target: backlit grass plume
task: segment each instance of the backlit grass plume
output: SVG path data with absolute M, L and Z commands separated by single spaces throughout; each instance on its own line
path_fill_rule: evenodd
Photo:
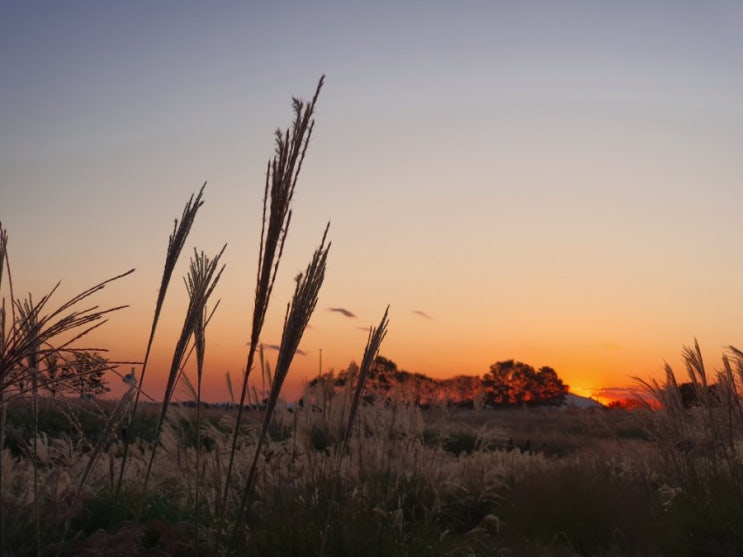
M 2 451 L 5 446 L 5 436 L 7 417 L 7 406 L 5 402 L 5 394 L 4 389 L 0 388 L 0 493 L 4 493 L 4 478 L 2 472 Z M 8 276 L 10 296 L 12 301 L 13 297 L 12 282 L 10 282 L 10 272 L 7 260 L 7 244 L 8 240 L 7 233 L 0 221 L 0 290 L 3 286 L 3 276 L 6 266 L 8 266 Z M 5 353 L 6 309 L 4 296 L 0 300 L 0 353 Z M 5 548 L 5 514 L 4 505 L 0 503 L 0 552 L 4 552 Z
M 378 327 L 371 327 L 359 370 L 346 426 L 341 445 L 337 452 L 335 466 L 335 480 L 332 485 L 331 501 L 335 501 L 338 494 L 343 458 L 346 453 L 351 436 L 354 422 L 358 411 L 366 382 L 371 372 L 372 367 L 378 355 L 381 344 L 387 332 L 389 305 L 385 311 Z M 322 533 L 320 548 L 320 555 L 325 555 L 326 546 L 332 523 L 332 506 L 329 506 L 326 520 Z M 351 382 L 351 377 L 349 377 L 349 387 Z
M 203 204 L 203 194 L 206 184 L 204 183 L 195 198 L 192 194 L 184 208 L 180 222 L 175 218 L 173 229 L 169 239 L 162 279 L 156 303 L 155 310 L 140 378 L 140 387 L 143 382 L 155 332 L 166 294 L 174 269 L 196 216 L 198 210 Z M 135 412 L 139 397 L 139 390 L 134 401 L 133 413 Z
M 330 242 L 326 245 L 329 224 L 325 229 L 320 246 L 316 250 L 304 273 L 297 276 L 295 290 L 291 301 L 287 308 L 282 337 L 270 391 L 258 441 L 251 467 L 244 488 L 236 522 L 236 530 L 240 525 L 254 481 L 261 450 L 266 440 L 268 430 L 279 396 L 283 384 L 302 337 L 316 306 L 320 289 L 324 279 Z
M 243 375 L 237 414 L 233 432 L 229 459 L 225 476 L 221 507 L 219 531 L 221 532 L 224 521 L 229 490 L 243 415 L 243 408 L 247 397 L 249 376 L 254 366 L 255 356 L 282 254 L 291 219 L 291 205 L 295 188 L 314 127 L 314 111 L 324 80 L 324 76 L 319 80 L 313 99 L 309 103 L 293 98 L 294 119 L 291 127 L 284 132 L 277 130 L 275 134 L 275 155 L 267 166 L 264 193 L 261 231 L 251 332 L 246 366 Z
M 133 269 L 98 284 L 74 296 L 56 308 L 49 309 L 52 297 L 61 283 L 54 286 L 50 292 L 35 303 L 30 293 L 26 299 L 14 299 L 7 251 L 8 241 L 7 233 L 0 224 L 0 287 L 2 287 L 3 269 L 7 270 L 10 298 L 11 316 L 8 322 L 6 299 L 2 298 L 0 305 L 0 406 L 0 449 L 4 448 L 7 404 L 11 400 L 32 393 L 33 423 L 33 455 L 37 453 L 38 425 L 38 391 L 42 385 L 40 379 L 40 364 L 70 350 L 74 343 L 106 322 L 107 314 L 128 306 L 121 306 L 103 309 L 95 305 L 78 309 L 81 304 L 112 282 L 132 273 Z M 38 500 L 39 482 L 37 464 L 35 458 L 33 480 L 36 546 L 40 549 Z M 5 550 L 5 516 L 4 509 L 0 513 L 0 554 Z M 0 472 L 0 493 L 4 492 L 3 486 L 4 478 Z
M 125 305 L 102 309 L 98 306 L 92 306 L 82 309 L 74 309 L 81 303 L 104 288 L 108 284 L 132 273 L 133 269 L 102 282 L 82 292 L 48 313 L 44 313 L 60 283 L 38 301 L 16 302 L 15 307 L 25 306 L 23 312 L 18 313 L 15 322 L 3 328 L 0 346 L 0 391 L 11 397 L 23 396 L 32 389 L 31 377 L 34 372 L 28 364 L 29 357 L 37 361 L 50 355 L 68 350 L 73 343 L 105 323 L 107 314 L 129 306 Z
M 206 184 L 204 183 L 194 198 L 193 193 L 185 205 L 182 215 L 181 220 L 175 219 L 172 233 L 169 237 L 162 277 L 146 349 L 139 381 L 126 428 L 131 431 L 135 417 L 150 355 L 159 318 L 174 269 L 194 221 L 198 210 L 203 204 L 203 194 Z M 130 446 L 128 437 L 125 441 L 124 455 L 121 461 L 117 483 L 115 490 L 118 497 L 121 490 L 123 478 L 128 459 Z
M 174 352 L 156 428 L 155 437 L 142 491 L 146 492 L 148 482 L 157 452 L 157 448 L 168 408 L 174 392 L 177 379 L 192 336 L 201 336 L 196 332 L 203 322 L 207 302 L 222 274 L 225 266 L 219 267 L 219 262 L 226 245 L 214 258 L 210 259 L 202 253 L 195 253 L 191 260 L 190 270 L 186 283 L 189 299 L 189 303 L 185 319 Z M 197 337 L 197 356 L 199 351 Z
M 359 370 L 357 382 L 352 401 L 347 424 L 343 440 L 343 446 L 346 447 L 350 438 L 352 431 L 353 423 L 359 407 L 365 384 L 370 374 L 372 366 L 377 358 L 381 344 L 387 332 L 389 305 L 386 309 L 378 327 L 370 329 L 369 335 L 367 343 Z
M 216 310 L 217 302 L 211 314 L 207 316 L 206 304 L 204 304 L 201 311 L 196 317 L 193 323 L 194 346 L 196 354 L 197 378 L 196 397 L 196 428 L 197 440 L 196 444 L 195 489 L 194 537 L 195 547 L 199 548 L 200 540 L 201 500 L 200 496 L 201 478 L 201 431 L 202 427 L 201 418 L 201 396 L 206 344 L 206 327 L 214 310 Z M 212 263 L 203 253 L 194 255 L 186 281 L 187 289 L 190 297 L 199 296 L 201 292 L 210 291 L 209 282 L 213 267 Z
M 39 330 L 38 313 L 35 309 L 30 293 L 27 299 L 17 301 L 16 305 L 24 335 L 29 339 L 29 348 L 26 358 L 32 397 L 32 413 L 33 421 L 32 428 L 33 436 L 32 440 L 33 462 L 33 486 L 34 500 L 33 504 L 34 516 L 34 531 L 37 548 L 41 546 L 40 525 L 39 493 L 38 446 L 39 429 L 38 416 L 39 363 L 41 346 L 38 341 Z
M 203 204 L 203 194 L 206 184 L 204 183 L 195 197 L 191 195 L 183 210 L 181 220 L 175 219 L 172 233 L 169 237 L 162 277 L 147 345 L 139 381 L 140 389 L 137 390 L 131 414 L 135 414 L 144 379 L 158 321 L 174 269 L 195 219 L 198 210 Z

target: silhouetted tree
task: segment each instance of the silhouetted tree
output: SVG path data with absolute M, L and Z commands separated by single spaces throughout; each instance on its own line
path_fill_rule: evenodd
M 447 402 L 456 406 L 468 408 L 473 408 L 476 399 L 480 399 L 483 392 L 483 385 L 482 380 L 479 376 L 463 375 L 459 375 L 449 379 L 440 380 L 440 387 L 446 392 Z
M 532 366 L 511 359 L 493 364 L 482 380 L 487 402 L 496 406 L 515 405 L 561 405 L 568 389 L 552 368 L 543 367 L 537 372 Z
M 536 394 L 535 399 L 541 404 L 554 405 L 559 406 L 563 404 L 566 395 L 568 391 L 568 386 L 564 384 L 557 374 L 555 370 L 546 366 L 539 369 L 535 377 L 535 384 L 534 388 Z
M 82 351 L 75 351 L 72 357 L 61 362 L 55 360 L 48 364 L 46 372 L 47 388 L 54 396 L 62 392 L 74 393 L 83 398 L 87 396 L 99 396 L 110 391 L 105 378 L 105 374 L 111 367 L 107 359 L 94 352 Z
M 513 405 L 562 405 L 568 388 L 551 367 L 543 367 L 536 371 L 532 366 L 512 360 L 503 361 L 493 365 L 485 377 L 461 375 L 445 379 L 435 379 L 422 374 L 400 370 L 394 362 L 382 356 L 378 356 L 365 387 L 365 402 L 394 399 L 425 408 L 439 403 L 473 409 L 476 401 L 478 405 L 484 401 L 498 406 Z M 337 392 L 344 388 L 349 378 L 354 377 L 359 368 L 352 362 L 348 369 L 340 372 L 336 377 L 332 372 L 319 376 L 310 382 L 310 386 L 325 385 L 330 387 L 330 391 Z
M 398 368 L 395 362 L 383 356 L 378 355 L 375 360 L 373 370 L 375 373 L 384 374 L 391 374 L 397 372 Z

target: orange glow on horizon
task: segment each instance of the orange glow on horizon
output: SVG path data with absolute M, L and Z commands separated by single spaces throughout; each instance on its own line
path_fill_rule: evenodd
M 667 360 L 677 369 L 683 368 L 672 356 L 680 354 L 681 346 L 672 344 L 652 346 L 631 332 L 612 330 L 612 337 L 628 339 L 621 345 L 608 341 L 605 336 L 587 336 L 567 321 L 562 328 L 551 329 L 543 325 L 518 322 L 478 322 L 478 316 L 465 311 L 461 314 L 452 313 L 449 321 L 421 316 L 415 311 L 397 310 L 393 304 L 390 311 L 389 333 L 382 346 L 381 354 L 395 362 L 399 369 L 441 380 L 459 375 L 483 376 L 495 362 L 513 359 L 538 368 L 545 366 L 553 368 L 572 392 L 606 403 L 628 397 L 628 389 L 636 383 L 634 377 L 645 378 L 662 375 L 662 361 Z M 353 361 L 360 363 L 369 329 L 381 313 L 378 307 L 354 305 L 353 309 L 362 317 L 352 319 L 320 303 L 305 334 L 283 389 L 283 397 L 292 401 L 300 397 L 305 383 L 318 375 L 322 350 L 322 372 L 341 372 Z M 204 401 L 229 401 L 226 375 L 229 371 L 234 394 L 238 398 L 248 352 L 250 301 L 244 288 L 233 305 L 222 303 L 207 330 L 206 362 L 202 389 Z M 131 296 L 139 296 L 131 307 L 111 315 L 110 322 L 90 335 L 82 345 L 110 349 L 104 356 L 117 361 L 142 361 L 145 349 L 155 300 L 143 298 L 139 279 Z M 143 391 L 157 401 L 161 397 L 187 302 L 181 285 L 175 283 L 168 295 L 156 336 Z M 280 343 L 282 325 L 275 315 L 281 304 L 273 303 L 261 339 L 267 346 Z M 95 301 L 101 305 L 121 303 L 121 293 L 113 290 Z M 251 374 L 251 385 L 262 390 L 258 362 Z M 111 397 L 120 395 L 126 386 L 113 376 Z M 274 367 L 276 351 L 266 349 L 266 361 Z M 192 361 L 185 370 L 194 385 L 196 383 Z M 276 297 L 288 297 L 288 293 L 279 290 Z M 128 364 L 119 370 L 123 374 L 130 372 Z M 136 376 L 140 376 L 142 366 L 136 366 Z M 181 389 L 177 394 L 186 397 L 187 393 Z M 229 293 L 220 292 L 226 301 Z M 493 331 L 486 336 L 481 331 Z
M 468 354 L 466 358 L 459 354 L 444 354 L 434 363 L 428 357 L 385 350 L 384 343 L 381 354 L 397 363 L 399 369 L 415 373 L 421 373 L 435 379 L 447 379 L 458 375 L 483 376 L 494 362 L 510 359 L 518 360 L 538 368 L 544 366 L 552 367 L 573 393 L 592 398 L 605 404 L 632 396 L 628 390 L 634 383 L 627 373 L 616 372 L 604 362 L 605 373 L 601 375 L 585 370 L 571 363 L 582 359 L 571 359 L 569 355 L 551 358 L 513 357 L 507 352 L 502 356 Z M 237 338 L 213 340 L 207 335 L 206 363 L 202 387 L 203 400 L 213 402 L 229 400 L 226 375 L 229 371 L 234 395 L 238 399 L 249 348 Z M 305 384 L 320 373 L 319 349 L 312 349 L 310 343 L 303 343 L 301 349 L 307 353 L 296 355 L 283 389 L 283 398 L 294 400 L 300 397 Z M 167 346 L 175 343 L 163 332 L 149 363 L 143 391 L 158 401 L 163 391 L 172 356 Z M 351 335 L 356 337 L 345 350 L 340 346 L 327 343 L 322 355 L 322 372 L 341 372 L 353 361 L 360 362 L 365 341 L 365 335 Z M 107 356 L 113 360 L 141 360 L 146 339 L 140 337 L 141 349 L 128 348 L 125 342 L 114 342 Z M 251 373 L 251 387 L 262 391 L 261 372 L 256 357 L 256 367 Z M 112 377 L 112 396 L 120 395 L 126 386 Z M 194 363 L 190 361 L 184 370 L 195 387 L 196 381 Z M 276 357 L 275 350 L 265 349 L 266 362 L 273 368 Z M 188 394 L 182 387 L 177 394 L 188 399 Z M 129 372 L 129 366 L 124 366 L 119 371 L 123 374 Z M 141 366 L 136 366 L 137 377 L 141 372 Z M 236 345 L 230 349 L 230 340 Z

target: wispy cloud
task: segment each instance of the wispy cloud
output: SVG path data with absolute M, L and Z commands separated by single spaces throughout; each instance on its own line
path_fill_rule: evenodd
M 616 343 L 609 341 L 605 341 L 607 342 L 602 343 L 602 347 L 607 350 L 617 352 L 622 350 L 623 348 L 622 346 Z
M 424 311 L 422 310 L 413 310 L 413 312 L 412 313 L 424 319 L 429 320 L 433 320 L 433 317 L 432 317 Z
M 354 313 L 347 309 L 339 307 L 330 307 L 332 308 L 328 308 L 328 311 L 339 313 L 344 316 L 350 318 L 356 318 L 356 315 Z
M 640 390 L 629 387 L 603 387 L 593 391 L 592 396 L 596 398 L 614 400 L 631 400 L 639 398 L 645 400 L 649 398 L 649 395 Z
M 605 387 L 594 390 L 594 395 L 614 398 L 619 397 L 626 397 L 632 393 L 632 389 L 625 387 Z
M 280 345 L 274 344 L 262 344 L 263 348 L 266 349 L 270 350 L 279 351 L 280 349 Z M 303 356 L 307 355 L 307 352 L 304 351 L 300 349 L 296 349 L 296 354 Z

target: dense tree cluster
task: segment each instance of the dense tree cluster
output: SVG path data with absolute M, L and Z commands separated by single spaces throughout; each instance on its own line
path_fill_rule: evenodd
M 546 366 L 536 370 L 530 365 L 512 360 L 506 360 L 492 365 L 489 372 L 483 379 L 487 402 L 495 406 L 516 405 L 561 405 L 569 389 L 558 376 L 554 369 Z
M 561 405 L 569 389 L 552 368 L 542 367 L 536 372 L 532 366 L 511 360 L 495 363 L 485 376 L 461 375 L 445 379 L 435 379 L 422 374 L 400 370 L 394 362 L 380 355 L 372 368 L 366 387 L 368 399 L 397 397 L 408 403 L 423 407 L 438 405 L 472 407 L 487 404 L 500 407 L 518 405 Z M 311 386 L 320 383 L 342 390 L 350 378 L 351 382 L 359 368 L 352 362 L 348 369 L 340 372 L 336 377 L 333 373 L 324 374 L 312 381 Z

